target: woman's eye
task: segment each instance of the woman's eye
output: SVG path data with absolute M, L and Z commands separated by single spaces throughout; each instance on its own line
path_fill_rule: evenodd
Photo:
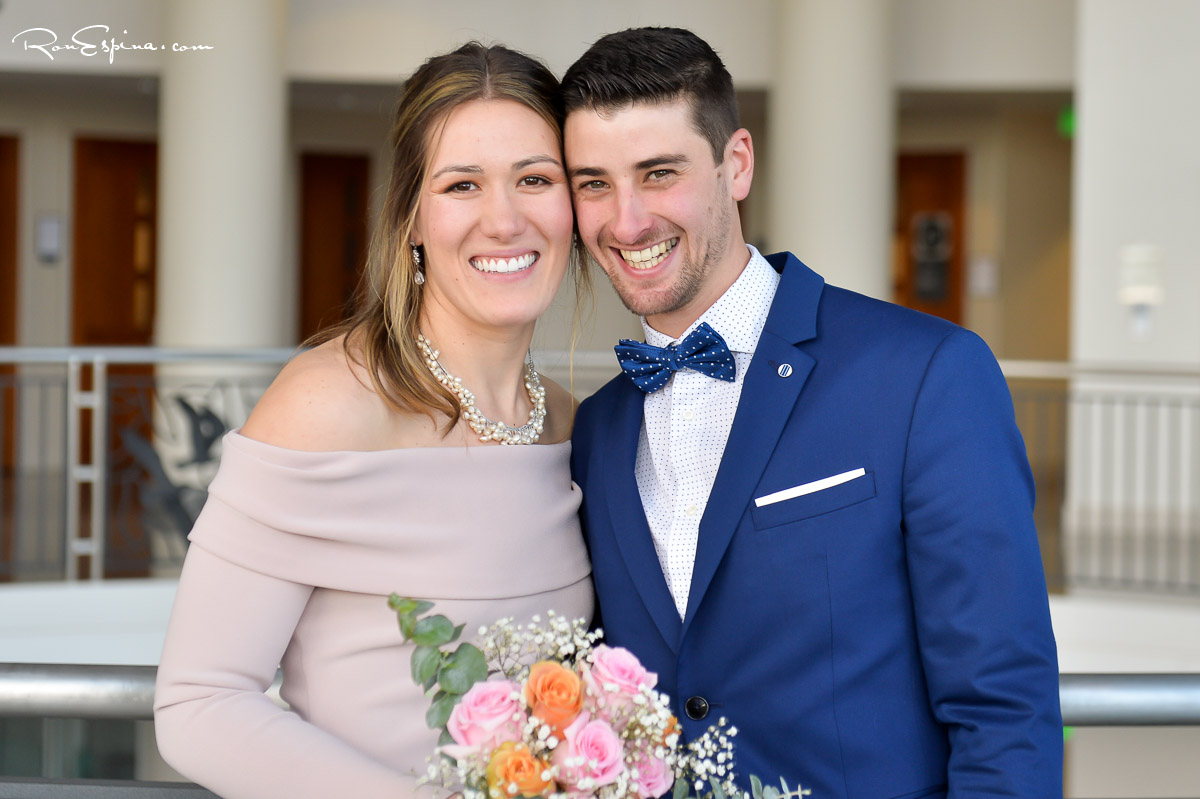
M 532 186 L 549 185 L 550 181 L 546 178 L 542 176 L 527 176 L 521 179 L 521 185 L 526 186 Z
M 469 181 L 463 181 L 452 185 L 446 190 L 450 193 L 463 193 L 471 191 L 475 188 L 475 184 Z

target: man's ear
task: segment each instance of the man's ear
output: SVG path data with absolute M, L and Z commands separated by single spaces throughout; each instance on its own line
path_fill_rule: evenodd
M 735 201 L 741 201 L 748 195 L 752 182 L 754 167 L 754 159 L 753 146 L 751 135 L 744 127 L 734 132 L 725 148 L 724 166 L 727 170 L 727 176 L 732 196 Z

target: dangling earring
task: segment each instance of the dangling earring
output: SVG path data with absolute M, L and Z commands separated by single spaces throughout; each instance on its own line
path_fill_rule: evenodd
M 421 256 L 419 247 L 414 243 L 410 243 L 413 261 L 416 267 L 416 271 L 414 277 L 414 283 L 419 286 L 425 284 L 425 277 L 421 268 Z

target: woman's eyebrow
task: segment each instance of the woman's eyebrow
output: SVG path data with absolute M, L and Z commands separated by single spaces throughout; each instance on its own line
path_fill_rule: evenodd
M 484 172 L 482 167 L 475 165 L 449 165 L 439 170 L 430 177 L 437 178 L 444 174 L 453 172 L 456 173 L 481 174 Z
M 561 168 L 561 164 L 559 160 L 549 155 L 542 154 L 528 157 L 514 163 L 513 168 L 517 171 L 539 163 L 550 163 Z

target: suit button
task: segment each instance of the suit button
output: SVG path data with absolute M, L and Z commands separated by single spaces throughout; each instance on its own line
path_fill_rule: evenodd
M 684 708 L 687 716 L 693 720 L 703 720 L 708 714 L 710 705 L 707 700 L 700 696 L 692 696 L 686 700 Z

